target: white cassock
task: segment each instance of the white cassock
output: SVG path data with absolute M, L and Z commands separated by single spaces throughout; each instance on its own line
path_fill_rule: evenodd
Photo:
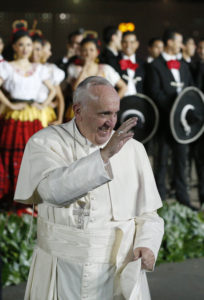
M 24 300 L 77 300 L 81 299 L 94 300 L 110 300 L 114 299 L 145 300 L 150 299 L 145 270 L 141 270 L 141 259 L 133 262 L 133 249 L 137 247 L 147 247 L 152 250 L 156 259 L 163 235 L 163 220 L 157 215 L 156 210 L 162 206 L 147 155 L 142 144 L 132 139 L 128 141 L 120 151 L 110 159 L 110 163 L 106 166 L 101 157 L 99 147 L 92 144 L 80 134 L 75 124 L 75 119 L 68 123 L 60 125 L 47 127 L 32 136 L 26 147 L 19 175 L 15 196 L 15 200 L 24 203 L 38 203 L 38 223 L 37 244 L 34 251 Z

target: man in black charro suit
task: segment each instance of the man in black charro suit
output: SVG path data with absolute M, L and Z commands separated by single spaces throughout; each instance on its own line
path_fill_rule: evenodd
M 122 38 L 122 52 L 119 54 L 118 59 L 118 65 L 119 71 L 118 71 L 121 77 L 125 82 L 127 85 L 127 91 L 125 95 L 125 96 L 134 95 L 137 93 L 144 93 L 145 68 L 144 62 L 139 58 L 138 57 L 137 53 L 136 53 L 139 47 L 139 42 L 135 31 L 129 32 L 131 31 L 128 31 L 123 33 Z
M 175 100 L 179 93 L 186 87 L 192 85 L 192 78 L 187 64 L 183 61 L 178 61 L 176 58 L 182 46 L 182 36 L 178 31 L 172 30 L 166 30 L 163 36 L 164 46 L 165 44 L 164 52 L 156 59 L 152 63 L 149 68 L 147 79 L 147 82 L 149 94 L 158 106 L 160 114 L 160 123 L 158 131 L 158 152 L 156 158 L 156 168 L 155 173 L 157 185 L 162 199 L 164 200 L 166 196 L 166 191 L 165 178 L 167 167 L 168 155 L 170 148 L 172 152 L 173 168 L 173 179 L 177 200 L 181 203 L 192 208 L 187 190 L 186 177 L 186 168 L 188 145 L 176 142 L 171 133 L 169 122 L 170 111 Z

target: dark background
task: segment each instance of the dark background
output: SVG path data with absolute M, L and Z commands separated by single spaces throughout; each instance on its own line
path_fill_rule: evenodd
M 41 29 L 44 35 L 52 44 L 53 55 L 51 60 L 53 61 L 65 53 L 66 38 L 69 32 L 81 27 L 87 30 L 94 30 L 98 32 L 101 39 L 102 29 L 106 26 L 112 24 L 118 24 L 122 22 L 134 22 L 140 43 L 139 54 L 144 58 L 147 54 L 147 43 L 149 39 L 154 36 L 160 36 L 166 27 L 170 26 L 179 29 L 185 35 L 193 35 L 196 40 L 204 36 L 204 1 L 200 0 L 189 1 L 187 0 L 138 0 L 119 0 L 115 1 L 105 0 L 59 0 L 11 1 L 1 0 L 0 9 L 0 33 L 3 37 L 6 43 L 9 42 L 11 34 L 11 25 L 14 20 L 19 19 L 26 19 L 30 29 L 31 27 L 35 18 L 38 22 L 37 28 Z

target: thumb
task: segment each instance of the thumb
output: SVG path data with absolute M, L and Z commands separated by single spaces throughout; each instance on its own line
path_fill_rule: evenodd
M 139 248 L 136 248 L 134 251 L 134 260 L 136 260 L 140 258 L 141 256 L 141 252 Z

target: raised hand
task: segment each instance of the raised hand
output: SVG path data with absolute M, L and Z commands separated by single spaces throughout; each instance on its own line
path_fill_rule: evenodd
M 120 151 L 120 149 L 124 146 L 126 142 L 134 136 L 134 134 L 131 130 L 137 123 L 137 118 L 135 117 L 133 117 L 124 122 L 112 136 L 108 143 L 107 144 L 102 150 L 101 148 L 101 154 L 102 158 L 105 163 L 115 154 Z

